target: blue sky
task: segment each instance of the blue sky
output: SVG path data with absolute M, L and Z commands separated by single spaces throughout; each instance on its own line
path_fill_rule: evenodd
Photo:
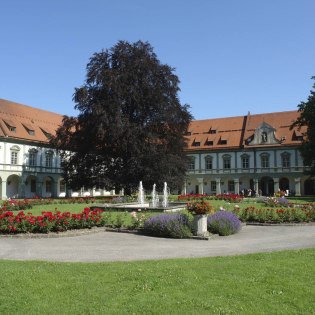
M 0 33 L 1 37 L 0 56 L 0 98 L 5 99 L 67 115 L 77 115 L 72 98 L 75 88 L 85 83 L 86 65 L 93 53 L 114 46 L 119 39 L 134 42 L 139 40 L 148 41 L 153 47 L 160 61 L 174 67 L 181 82 L 180 101 L 190 105 L 193 116 L 197 119 L 245 115 L 249 110 L 252 114 L 277 111 L 296 110 L 299 103 L 306 100 L 314 82 L 311 77 L 315 75 L 315 27 L 314 20 L 315 0 L 151 0 L 88 0 L 1 0 Z

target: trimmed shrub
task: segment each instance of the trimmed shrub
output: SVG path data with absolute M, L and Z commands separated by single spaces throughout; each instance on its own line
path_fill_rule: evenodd
M 226 211 L 219 211 L 214 214 L 208 217 L 207 223 L 208 231 L 212 233 L 218 234 L 222 236 L 225 236 L 237 233 L 241 228 L 241 222 L 236 215 L 230 212 Z
M 192 236 L 191 227 L 188 216 L 184 214 L 162 214 L 151 217 L 144 222 L 144 231 L 148 234 L 154 236 L 176 238 L 186 238 Z

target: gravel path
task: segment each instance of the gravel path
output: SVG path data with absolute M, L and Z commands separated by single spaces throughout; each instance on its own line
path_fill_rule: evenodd
M 250 226 L 245 226 L 238 234 L 225 237 L 216 236 L 209 240 L 183 239 L 185 240 L 158 238 L 134 234 L 111 232 L 100 230 L 96 233 L 67 235 L 62 237 L 42 237 L 38 238 L 20 237 L 8 237 L 0 236 L 0 259 L 23 260 L 38 260 L 68 262 L 91 262 L 144 260 L 178 258 L 221 256 L 245 254 L 250 253 L 267 252 L 290 249 L 315 248 L 315 225 L 277 226 Z

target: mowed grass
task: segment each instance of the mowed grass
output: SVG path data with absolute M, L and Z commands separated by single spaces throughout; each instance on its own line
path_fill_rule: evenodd
M 59 263 L 32 261 L 0 261 L 0 314 L 7 314 L 202 314 L 315 314 L 315 249 L 301 250 L 225 257 L 128 262 L 106 263 Z

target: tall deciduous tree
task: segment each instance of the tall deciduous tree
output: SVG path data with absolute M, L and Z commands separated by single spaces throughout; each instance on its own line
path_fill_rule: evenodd
M 86 187 L 124 188 L 128 192 L 134 191 L 141 179 L 147 189 L 155 183 L 161 187 L 165 180 L 172 189 L 179 188 L 183 183 L 186 171 L 185 142 L 184 136 L 192 119 L 188 105 L 181 105 L 178 97 L 179 87 L 179 79 L 174 73 L 174 69 L 165 64 L 161 64 L 149 43 L 140 41 L 133 43 L 121 41 L 111 48 L 94 54 L 88 63 L 86 80 L 83 86 L 75 89 L 74 98 L 75 108 L 79 110 L 79 117 L 65 117 L 62 125 L 51 142 L 56 148 L 60 149 L 63 156 L 64 177 L 71 188 Z
M 303 133 L 304 139 L 300 149 L 301 154 L 304 160 L 304 164 L 311 167 L 309 172 L 306 172 L 312 176 L 315 176 L 315 90 L 312 90 L 311 89 L 307 102 L 301 102 L 298 106 L 298 110 L 300 114 L 299 118 L 293 123 L 292 128 L 296 126 L 300 128 L 306 126 L 306 132 Z M 315 81 L 315 76 L 311 78 Z M 315 83 L 312 87 L 315 89 Z

